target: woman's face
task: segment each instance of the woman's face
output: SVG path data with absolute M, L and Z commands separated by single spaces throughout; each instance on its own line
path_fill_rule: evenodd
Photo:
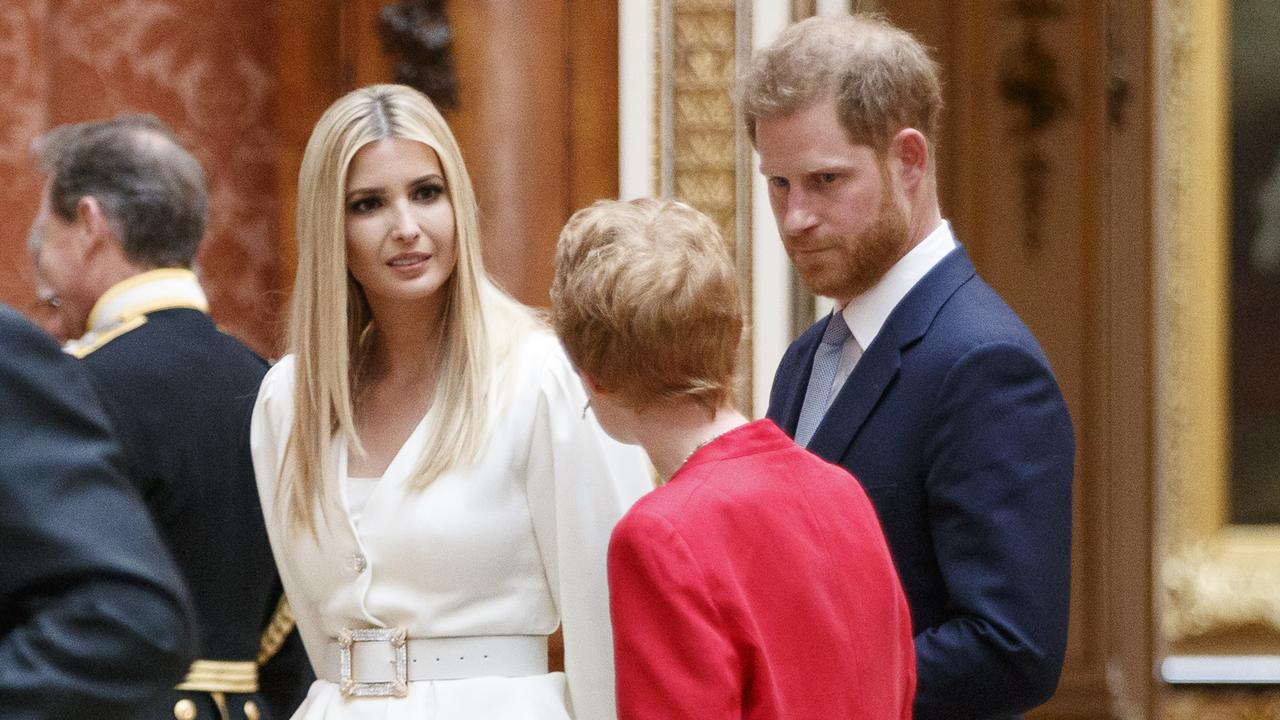
M 355 154 L 348 170 L 345 198 L 347 266 L 375 310 L 390 304 L 425 300 L 444 301 L 440 293 L 454 270 L 457 260 L 454 212 L 437 152 L 421 142 L 399 138 L 387 138 L 367 144 Z

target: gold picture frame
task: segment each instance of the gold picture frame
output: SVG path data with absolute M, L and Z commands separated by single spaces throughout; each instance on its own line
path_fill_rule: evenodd
M 1152 256 L 1155 270 L 1156 468 L 1158 493 L 1157 598 L 1163 655 L 1280 655 L 1280 525 L 1237 525 L 1230 523 L 1229 319 L 1229 116 L 1230 0 L 1163 0 L 1157 4 L 1155 41 L 1156 149 L 1155 225 L 1157 232 Z

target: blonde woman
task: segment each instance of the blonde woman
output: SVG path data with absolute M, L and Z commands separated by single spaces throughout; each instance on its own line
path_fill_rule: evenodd
M 259 395 L 251 428 L 254 462 L 273 552 L 318 679 L 294 718 L 587 719 L 614 717 L 613 677 L 604 562 L 607 537 L 617 518 L 651 485 L 643 455 L 608 439 L 584 408 L 587 398 L 561 348 L 533 313 L 496 288 L 483 269 L 475 197 L 455 138 L 427 98 L 407 87 L 384 85 L 356 90 L 334 103 L 317 124 L 306 149 L 298 181 L 298 262 L 287 356 L 267 374 Z M 566 673 L 547 673 L 546 638 L 563 620 Z

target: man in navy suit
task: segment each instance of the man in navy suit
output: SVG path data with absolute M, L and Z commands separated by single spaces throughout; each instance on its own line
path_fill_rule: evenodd
M 106 416 L 82 368 L 33 325 L 0 304 L 0 716 L 9 720 L 134 720 L 183 674 L 196 651 L 196 626 L 185 586 L 143 503 L 125 475 L 119 447 L 111 435 Z
M 865 16 L 799 22 L 758 54 L 740 87 L 743 117 L 760 159 L 782 241 L 800 277 L 813 292 L 835 299 L 836 309 L 794 341 L 779 364 L 767 415 L 813 452 L 846 468 L 863 484 L 879 514 L 912 611 L 918 669 L 915 718 L 1011 718 L 1048 700 L 1057 686 L 1067 638 L 1074 438 L 1066 406 L 1043 352 L 1021 320 L 978 275 L 939 210 L 934 152 L 942 97 L 936 66 L 918 40 L 879 17 Z

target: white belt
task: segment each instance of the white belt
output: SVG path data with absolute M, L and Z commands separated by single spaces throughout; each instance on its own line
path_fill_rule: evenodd
M 514 677 L 547 674 L 547 637 L 543 635 L 503 635 L 420 638 L 408 638 L 404 628 L 344 629 L 330 645 L 322 678 L 337 683 L 344 696 L 407 696 L 409 682 L 456 679 L 489 676 Z

